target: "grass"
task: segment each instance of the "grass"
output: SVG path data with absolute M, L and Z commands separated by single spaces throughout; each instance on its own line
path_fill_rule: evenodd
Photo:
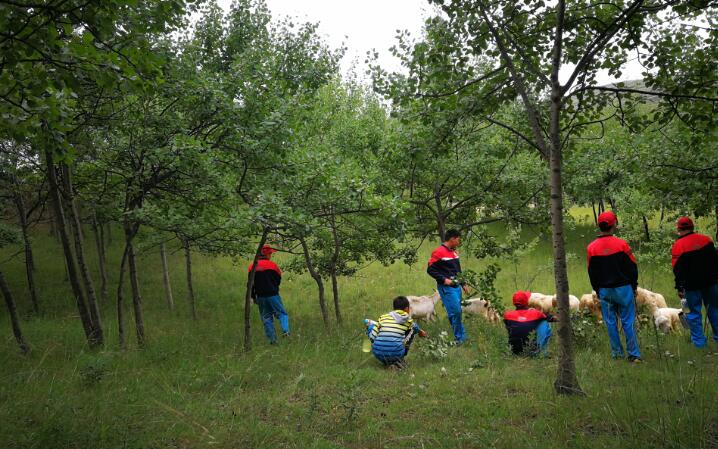
M 422 340 L 415 341 L 406 371 L 383 370 L 370 355 L 361 352 L 361 319 L 387 312 L 393 295 L 429 293 L 434 286 L 423 270 L 429 247 L 422 248 L 420 263 L 410 268 L 398 263 L 387 268 L 372 265 L 353 279 L 342 279 L 340 286 L 346 324 L 325 329 L 321 321 L 313 281 L 306 275 L 286 274 L 281 295 L 289 312 L 293 335 L 275 347 L 267 345 L 256 310 L 253 316 L 253 352 L 240 353 L 245 262 L 195 255 L 194 264 L 199 320 L 192 323 L 185 299 L 183 263 L 180 251 L 169 257 L 177 310 L 171 314 L 164 304 L 159 255 L 150 251 L 139 259 L 149 345 L 145 350 L 135 349 L 129 306 L 127 312 L 131 350 L 119 352 L 112 303 L 102 305 L 108 343 L 103 351 L 87 351 L 55 241 L 41 233 L 35 240 L 43 316 L 31 318 L 20 259 L 3 266 L 24 316 L 23 330 L 34 351 L 25 358 L 16 349 L 4 309 L 0 319 L 0 448 L 146 448 L 150 447 L 285 448 L 420 448 L 531 447 L 613 448 L 620 447 L 717 448 L 718 344 L 701 353 L 690 346 L 686 336 L 658 336 L 647 326 L 639 334 L 646 364 L 636 366 L 610 359 L 605 331 L 601 328 L 577 350 L 578 375 L 586 398 L 562 397 L 553 393 L 556 359 L 521 359 L 506 355 L 504 330 L 474 318 L 466 319 L 471 345 L 450 349 L 448 357 L 438 360 L 422 354 Z M 543 241 L 515 267 L 504 262 L 497 289 L 507 299 L 517 286 L 547 293 L 552 292 L 550 242 Z M 593 234 L 581 221 L 570 232 L 569 248 L 575 255 L 569 267 L 572 294 L 589 292 L 582 250 Z M 665 267 L 640 267 L 644 286 L 663 293 L 675 307 L 677 299 L 669 295 L 673 281 Z M 111 289 L 113 297 L 120 254 L 119 241 L 110 247 Z M 424 327 L 433 335 L 449 328 L 443 310 L 438 321 Z M 464 256 L 463 266 L 479 270 L 483 263 Z M 0 256 L 3 260 L 16 249 L 8 248 Z

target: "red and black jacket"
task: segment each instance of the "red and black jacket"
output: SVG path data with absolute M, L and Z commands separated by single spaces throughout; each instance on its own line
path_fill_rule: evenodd
M 517 310 L 509 311 L 505 312 L 504 317 L 504 323 L 508 332 L 508 341 L 514 354 L 523 354 L 530 335 L 539 325 L 544 320 L 551 320 L 551 317 L 536 309 L 532 308 L 517 308 Z
M 458 253 L 443 244 L 433 251 L 429 260 L 428 263 L 427 273 L 436 280 L 438 285 L 443 285 L 445 279 L 454 277 L 461 272 L 461 268 Z
M 672 263 L 675 280 L 675 287 L 679 290 L 693 290 L 702 289 L 718 282 L 718 254 L 712 240 L 707 236 L 695 233 L 690 233 L 678 238 L 672 248 Z
M 600 288 L 611 288 L 631 285 L 634 290 L 637 288 L 638 272 L 636 261 L 627 242 L 612 235 L 599 236 L 587 246 L 587 258 L 589 278 L 593 289 L 598 292 Z
M 258 296 L 263 297 L 276 296 L 279 292 L 279 286 L 281 282 L 282 273 L 277 264 L 269 260 L 264 259 L 260 259 L 257 265 L 252 292 L 252 297 L 255 298 Z M 253 264 L 248 265 L 248 272 L 251 272 Z

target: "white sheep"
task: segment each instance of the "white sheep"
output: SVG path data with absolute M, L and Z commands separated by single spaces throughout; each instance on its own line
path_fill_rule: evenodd
M 602 311 L 600 301 L 595 291 L 592 291 L 592 293 L 582 295 L 579 301 L 579 310 L 586 310 L 592 314 L 597 320 L 602 321 Z
M 656 293 L 650 291 L 640 287 L 638 287 L 636 293 L 636 303 L 638 307 L 642 306 L 646 306 L 652 313 L 658 308 L 666 308 L 667 304 L 663 295 Z
M 663 307 L 661 308 L 656 308 L 653 312 L 654 322 L 657 329 L 666 334 L 672 331 L 681 331 L 681 323 L 680 316 L 683 310 L 676 308 Z
M 491 305 L 489 302 L 480 298 L 471 298 L 466 300 L 462 306 L 462 312 L 468 314 L 473 314 L 481 316 L 488 321 L 492 323 L 497 323 L 501 321 L 501 317 Z
M 410 314 L 412 318 L 425 319 L 428 321 L 433 321 L 436 316 L 436 312 L 435 307 L 440 298 L 438 291 L 435 291 L 433 295 L 429 296 L 406 296 L 410 304 Z
M 547 313 L 551 311 L 553 299 L 552 295 L 547 295 L 540 293 L 532 292 L 528 302 L 528 306 L 539 310 L 545 313 Z
M 573 295 L 569 295 L 569 308 L 570 312 L 579 311 L 580 306 L 580 302 L 578 298 L 577 297 Z M 558 304 L 557 303 L 557 296 L 555 295 L 553 296 L 552 297 L 552 303 L 551 303 L 553 308 L 557 308 Z

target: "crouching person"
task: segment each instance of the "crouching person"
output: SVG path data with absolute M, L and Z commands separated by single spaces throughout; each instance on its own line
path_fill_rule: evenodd
M 527 291 L 517 291 L 513 296 L 512 300 L 517 310 L 504 312 L 504 323 L 508 332 L 508 339 L 512 352 L 517 355 L 546 356 L 548 353 L 547 349 L 552 332 L 548 321 L 553 321 L 553 317 L 533 308 L 529 308 L 528 304 L 531 293 Z M 530 341 L 530 337 L 535 331 L 535 343 Z
M 367 327 L 367 335 L 372 344 L 372 354 L 385 365 L 403 367 L 404 359 L 408 352 L 413 339 L 416 334 L 423 338 L 427 335 L 412 319 L 409 313 L 409 300 L 404 296 L 398 296 L 393 301 L 393 311 L 381 316 L 378 321 L 364 320 Z

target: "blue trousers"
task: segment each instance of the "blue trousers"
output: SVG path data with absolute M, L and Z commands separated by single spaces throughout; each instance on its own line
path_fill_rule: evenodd
M 466 339 L 466 335 L 462 320 L 461 300 L 462 300 L 462 287 L 452 287 L 440 285 L 438 289 L 443 305 L 447 313 L 448 318 L 453 330 L 454 337 L 457 342 L 464 342 Z
M 543 320 L 536 329 L 536 342 L 538 347 L 537 350 L 538 355 L 546 355 L 549 342 L 552 335 L 552 331 L 549 322 L 545 320 Z
M 259 296 L 256 298 L 266 335 L 271 343 L 275 343 L 277 338 L 274 326 L 274 317 L 278 318 L 281 328 L 284 333 L 289 333 L 289 324 L 287 312 L 284 308 L 281 298 L 278 294 L 273 296 L 265 297 Z
M 707 346 L 707 340 L 703 330 L 701 305 L 705 304 L 707 315 L 712 328 L 714 342 L 718 342 L 718 283 L 706 288 L 699 290 L 687 290 L 685 293 L 686 302 L 690 312 L 686 314 L 686 320 L 689 324 L 692 342 L 697 347 L 701 348 Z
M 626 342 L 626 349 L 629 355 L 633 357 L 640 357 L 640 353 L 635 326 L 636 311 L 633 290 L 631 284 L 614 288 L 600 288 L 598 294 L 601 301 L 601 306 L 603 319 L 607 329 L 609 338 L 612 356 L 615 358 L 623 358 L 625 354 L 621 342 L 619 331 L 617 325 L 617 319 L 620 319 L 622 326 Z

